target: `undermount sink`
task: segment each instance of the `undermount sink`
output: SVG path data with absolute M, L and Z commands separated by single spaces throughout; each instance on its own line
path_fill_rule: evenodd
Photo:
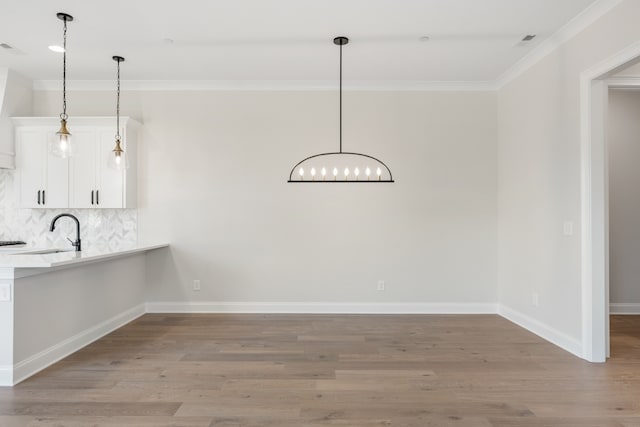
M 69 250 L 65 249 L 54 248 L 52 249 L 46 249 L 30 251 L 20 252 L 14 253 L 14 255 L 36 255 L 53 254 L 58 253 L 69 252 L 73 251 L 73 249 Z

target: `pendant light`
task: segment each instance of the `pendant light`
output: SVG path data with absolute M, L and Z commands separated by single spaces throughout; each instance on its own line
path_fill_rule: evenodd
M 73 17 L 71 15 L 64 13 L 57 13 L 57 18 L 63 21 L 63 46 L 62 50 L 63 56 L 63 100 L 62 113 L 60 114 L 61 124 L 60 128 L 55 137 L 50 142 L 49 147 L 49 151 L 55 156 L 63 158 L 67 158 L 73 155 L 73 149 L 71 135 L 67 127 L 67 121 L 68 117 L 66 113 L 66 51 L 67 29 L 67 22 L 73 21 Z
M 291 170 L 288 181 L 290 183 L 394 183 L 391 171 L 384 162 L 372 156 L 360 153 L 343 151 L 342 136 L 342 49 L 349 41 L 348 37 L 340 36 L 333 39 L 333 43 L 339 46 L 340 50 L 339 111 L 339 151 L 317 154 L 308 157 L 297 163 Z M 333 174 L 327 178 L 327 170 L 331 170 Z M 320 170 L 320 177 L 315 173 Z M 376 172 L 372 178 L 372 170 Z M 364 177 L 360 174 L 364 170 Z M 304 171 L 309 171 L 308 176 Z
M 112 58 L 117 64 L 117 91 L 116 114 L 116 124 L 115 147 L 108 159 L 108 166 L 115 169 L 122 170 L 128 168 L 128 159 L 125 152 L 122 147 L 120 131 L 120 121 L 119 123 L 120 115 L 120 63 L 126 60 L 120 56 L 113 56 Z

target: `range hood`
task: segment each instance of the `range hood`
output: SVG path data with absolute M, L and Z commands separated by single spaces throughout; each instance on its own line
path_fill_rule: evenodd
M 9 69 L 0 67 L 0 168 L 9 169 L 15 169 L 15 153 L 14 132 L 13 125 L 10 118 L 13 116 L 28 116 L 32 114 L 33 96 L 32 81 Z

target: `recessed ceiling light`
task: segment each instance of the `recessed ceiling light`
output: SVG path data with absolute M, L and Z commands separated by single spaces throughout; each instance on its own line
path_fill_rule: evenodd
M 419 39 L 420 42 L 426 42 L 430 40 L 430 37 L 428 36 L 421 36 Z
M 65 51 L 66 50 L 62 47 L 58 45 L 51 45 L 47 47 L 52 51 L 58 53 L 64 53 Z

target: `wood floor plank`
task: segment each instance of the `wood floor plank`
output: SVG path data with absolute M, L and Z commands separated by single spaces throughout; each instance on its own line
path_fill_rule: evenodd
M 62 417 L 4 417 L 0 416 L 0 426 L 5 427 L 119 427 L 123 426 L 132 427 L 209 427 L 212 423 L 211 417 L 164 417 L 150 416 L 146 417 L 136 416 L 116 416 L 108 417 L 86 416 Z
M 493 427 L 551 427 L 555 426 L 570 427 L 627 427 L 618 420 L 606 418 L 578 417 L 539 417 L 523 419 L 507 418 L 498 418 L 492 417 L 488 419 Z
M 148 402 L 36 402 L 15 401 L 17 402 L 0 402 L 0 415 L 29 415 L 44 416 L 55 415 L 88 416 L 94 415 L 103 416 L 119 416 L 123 415 L 138 416 L 173 416 L 181 405 L 179 402 L 162 402 L 158 403 Z
M 240 414 L 246 417 L 275 417 L 281 419 L 299 419 L 300 409 L 287 404 L 287 407 L 274 407 L 266 405 L 242 405 L 232 406 L 228 404 L 213 405 L 209 402 L 204 403 L 184 403 L 176 414 L 177 417 L 186 416 L 214 416 L 218 417 L 233 416 Z
M 612 357 L 605 365 L 585 362 L 500 317 L 492 315 L 383 315 L 147 314 L 12 388 L 0 388 L 0 427 L 156 426 L 287 427 L 347 426 L 352 427 L 394 426 L 415 427 L 640 427 L 640 316 L 611 316 Z

